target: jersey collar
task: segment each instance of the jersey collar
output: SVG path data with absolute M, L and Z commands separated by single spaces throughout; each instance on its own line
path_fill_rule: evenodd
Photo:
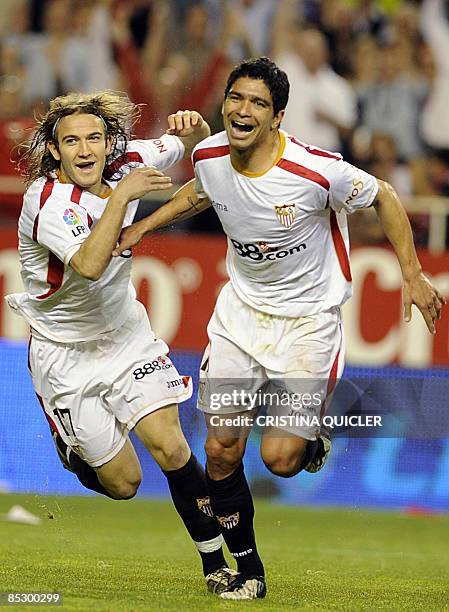
M 234 170 L 243 175 L 249 178 L 255 178 L 260 177 L 264 175 L 275 166 L 277 165 L 283 154 L 285 149 L 286 143 L 286 139 L 285 135 L 283 131 L 279 130 L 280 143 L 277 156 L 275 160 L 272 165 L 266 170 L 262 172 L 258 173 L 241 170 L 233 165 Z
M 97 195 L 94 197 L 98 197 L 101 199 L 106 199 L 110 197 L 112 193 L 113 190 L 109 183 L 103 179 L 102 178 L 102 182 L 107 188 L 104 194 L 102 195 Z M 55 175 L 60 184 L 68 184 L 63 179 L 61 173 L 59 169 L 55 169 Z M 90 195 L 94 195 L 96 194 L 92 194 Z

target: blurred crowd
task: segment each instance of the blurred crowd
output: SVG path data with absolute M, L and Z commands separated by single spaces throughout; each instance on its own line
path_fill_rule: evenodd
M 291 86 L 290 100 L 282 127 L 303 141 L 327 149 L 341 151 L 347 160 L 392 183 L 403 198 L 449 194 L 449 2 L 442 0 L 403 1 L 395 0 L 199 0 L 1 0 L 0 11 L 0 177 L 13 176 L 17 143 L 25 137 L 35 115 L 44 111 L 49 98 L 71 91 L 91 91 L 109 88 L 127 92 L 133 101 L 143 104 L 141 120 L 134 130 L 139 137 L 156 136 L 165 130 L 166 116 L 180 109 L 197 109 L 210 122 L 213 132 L 222 129 L 220 111 L 224 84 L 230 69 L 243 58 L 267 54 L 287 72 Z M 376 227 L 361 215 L 355 230 L 362 241 L 374 242 L 382 240 Z M 418 242 L 426 241 L 426 218 L 417 216 L 413 225 Z M 188 162 L 173 178 L 180 182 L 192 175 Z M 213 229 L 214 218 L 205 216 L 196 229 Z

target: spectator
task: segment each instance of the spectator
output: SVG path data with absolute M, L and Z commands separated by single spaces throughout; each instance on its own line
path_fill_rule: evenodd
M 445 11 L 445 3 L 441 0 L 424 0 L 421 9 L 421 27 L 424 38 L 431 51 L 433 58 L 433 71 L 431 79 L 429 95 L 423 110 L 420 123 L 424 140 L 429 146 L 439 149 L 449 149 L 449 25 Z
M 274 58 L 280 67 L 288 73 L 290 84 L 290 102 L 283 120 L 283 127 L 289 132 L 296 134 L 307 143 L 329 150 L 341 150 L 356 120 L 355 96 L 349 83 L 337 74 L 328 64 L 329 51 L 324 35 L 318 30 L 310 27 L 303 29 L 297 20 L 293 26 L 286 25 L 292 22 L 292 16 L 283 11 L 289 6 L 285 3 L 278 13 L 273 35 Z M 284 34 L 289 28 L 292 36 L 289 40 Z
M 277 3 L 276 0 L 232 0 L 230 4 L 230 8 L 235 17 L 236 26 L 239 27 L 241 36 L 233 44 L 231 50 L 231 57 L 233 61 L 237 62 L 246 57 L 263 55 L 269 52 L 270 45 L 271 25 Z
M 360 122 L 374 132 L 385 132 L 392 136 L 402 159 L 409 160 L 421 158 L 424 152 L 423 144 L 420 137 L 418 128 L 419 118 L 427 93 L 427 87 L 423 78 L 417 79 L 408 75 L 405 71 L 403 49 L 398 43 L 389 43 L 379 48 L 379 75 L 376 83 L 370 85 L 360 92 L 359 100 L 360 112 Z
M 427 171 L 426 175 L 428 188 L 425 195 L 432 195 L 449 197 L 449 149 L 434 149 L 430 151 L 426 166 Z
M 379 56 L 378 47 L 374 38 L 369 35 L 362 35 L 353 43 L 352 50 L 352 54 L 350 66 L 351 76 L 351 83 L 354 90 L 357 95 L 362 91 L 374 84 L 377 78 L 379 67 Z
M 34 122 L 33 118 L 20 114 L 20 91 L 15 88 L 15 84 L 10 82 L 8 77 L 0 77 L 0 149 L 2 153 L 0 157 L 0 203 L 4 209 L 8 203 L 15 214 L 20 208 L 23 183 L 17 172 L 16 164 L 18 160 L 18 147 L 30 134 Z M 5 191 L 10 192 L 6 197 L 2 196 Z
M 78 0 L 72 14 L 72 33 L 77 35 L 83 43 L 88 51 L 89 57 L 84 91 L 93 92 L 108 89 L 116 89 L 118 84 L 118 70 L 113 58 L 112 38 L 111 34 L 112 22 L 110 7 L 112 0 Z
M 71 4 L 68 0 L 52 0 L 45 5 L 44 21 L 46 30 L 40 34 L 25 33 L 16 37 L 16 42 L 22 62 L 26 70 L 24 89 L 25 100 L 30 108 L 47 101 L 52 97 L 71 90 L 85 90 L 87 70 L 89 59 L 88 51 L 79 38 L 68 34 L 70 30 Z
M 214 43 L 209 35 L 210 25 L 208 13 L 203 7 L 196 5 L 186 9 L 186 19 L 178 36 L 182 42 L 178 50 L 172 51 L 167 43 L 169 36 L 170 5 L 164 0 L 153 13 L 148 22 L 148 31 L 141 55 L 133 42 L 130 26 L 130 8 L 125 5 L 117 12 L 114 23 L 114 38 L 116 45 L 119 65 L 131 97 L 136 102 L 143 102 L 147 105 L 142 109 L 144 124 L 143 128 L 146 132 L 157 116 L 164 115 L 182 108 L 194 108 L 207 117 L 217 101 L 215 94 L 223 72 L 228 68 L 227 50 L 231 36 L 229 20 L 225 20 L 219 38 Z
M 353 31 L 356 36 L 366 34 L 374 36 L 376 39 L 381 40 L 385 33 L 388 26 L 388 21 L 386 15 L 379 7 L 379 3 L 375 0 L 361 0 L 356 3 L 356 9 L 353 20 Z
M 405 200 L 412 195 L 413 189 L 413 178 L 411 170 L 406 163 L 401 162 L 395 142 L 390 135 L 383 133 L 373 133 L 371 141 L 369 171 L 382 180 L 389 182 L 396 190 L 401 198 Z
M 351 70 L 352 58 L 354 50 L 354 33 L 353 29 L 356 7 L 343 0 L 322 0 L 320 7 L 320 23 L 317 27 L 322 30 L 326 37 L 329 49 L 333 49 L 329 60 L 332 67 L 340 76 L 349 77 Z
M 112 58 L 108 4 L 107 0 L 73 3 L 69 0 L 49 0 L 44 6 L 43 24 L 45 29 L 38 34 L 23 30 L 7 38 L 9 44 L 15 45 L 24 68 L 24 95 L 27 106 L 32 109 L 40 105 L 45 105 L 50 98 L 71 91 L 92 91 L 100 89 L 117 87 L 116 72 Z
M 402 199 L 406 200 L 413 193 L 413 173 L 407 164 L 400 161 L 396 145 L 391 136 L 383 133 L 365 133 L 363 138 L 360 130 L 356 133 L 353 143 L 357 158 L 363 160 L 362 167 L 370 173 L 376 173 L 375 176 L 392 184 Z M 351 240 L 352 244 L 361 244 L 378 245 L 387 243 L 384 233 L 378 226 L 376 215 L 371 210 L 364 210 L 361 215 L 352 215 L 348 221 L 350 228 Z M 422 219 L 418 219 L 414 225 L 421 230 Z

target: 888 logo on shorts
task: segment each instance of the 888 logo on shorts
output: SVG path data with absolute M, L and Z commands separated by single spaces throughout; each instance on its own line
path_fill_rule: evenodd
M 146 375 L 150 375 L 157 371 L 167 370 L 173 367 L 173 365 L 169 359 L 161 356 L 156 359 L 150 362 L 146 362 L 141 366 L 133 370 L 132 374 L 133 374 L 135 380 L 139 380 L 143 379 Z

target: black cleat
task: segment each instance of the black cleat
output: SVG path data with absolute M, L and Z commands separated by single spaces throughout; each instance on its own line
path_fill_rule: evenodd
M 311 473 L 315 473 L 319 471 L 323 468 L 327 461 L 329 456 L 332 444 L 330 438 L 330 434 L 327 428 L 321 425 L 320 437 L 318 440 L 320 446 L 311 462 L 304 468 L 307 472 Z

